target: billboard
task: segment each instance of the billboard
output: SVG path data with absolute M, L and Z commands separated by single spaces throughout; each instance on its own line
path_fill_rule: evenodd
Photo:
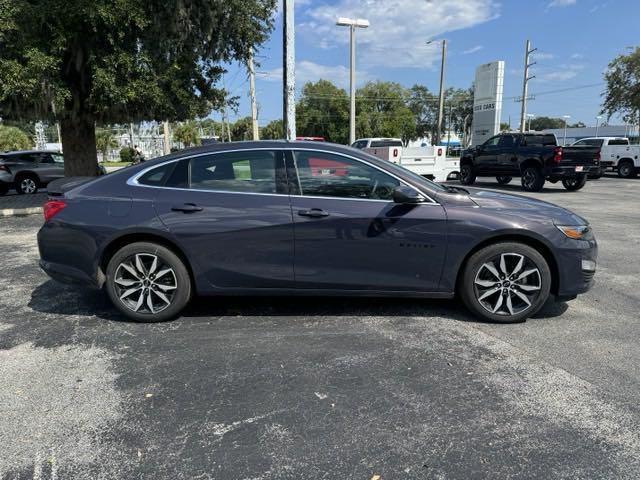
M 504 74 L 504 61 L 497 61 L 478 66 L 476 70 L 475 81 L 473 121 L 472 122 L 472 146 L 480 144 L 499 132 L 502 105 Z

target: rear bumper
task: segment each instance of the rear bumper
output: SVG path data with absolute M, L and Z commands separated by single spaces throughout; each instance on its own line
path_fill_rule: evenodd
M 104 276 L 100 270 L 97 273 L 95 277 L 89 276 L 83 271 L 70 266 L 57 263 L 48 262 L 44 260 L 40 260 L 39 265 L 45 273 L 54 280 L 66 284 L 80 285 L 94 289 L 100 289 L 104 282 Z
M 547 167 L 545 170 L 545 176 L 549 178 L 573 178 L 581 175 L 588 174 L 598 174 L 600 170 L 600 165 L 578 166 L 563 166 Z M 582 171 L 577 171 L 575 170 L 580 167 L 582 167 Z

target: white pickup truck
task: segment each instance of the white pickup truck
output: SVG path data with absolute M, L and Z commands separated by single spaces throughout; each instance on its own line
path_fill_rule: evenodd
M 617 171 L 619 176 L 625 178 L 635 177 L 640 169 L 640 145 L 630 145 L 628 138 L 620 137 L 594 137 L 582 139 L 572 144 L 572 146 L 596 146 L 601 148 L 600 155 L 600 164 L 603 171 L 610 169 Z
M 460 171 L 458 158 L 446 159 L 446 147 L 442 146 L 430 147 L 403 147 L 400 139 L 377 138 L 375 139 L 359 139 L 352 146 L 382 159 L 399 165 L 413 172 L 431 179 L 437 182 L 443 182 L 453 177 L 457 177 Z

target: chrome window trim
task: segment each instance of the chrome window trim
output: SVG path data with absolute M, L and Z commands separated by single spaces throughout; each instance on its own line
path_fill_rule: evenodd
M 161 167 L 167 164 L 198 157 L 230 153 L 250 151 L 307 151 L 323 153 L 341 156 L 359 162 L 361 162 L 390 176 L 397 180 L 403 185 L 411 188 L 424 197 L 426 201 L 415 204 L 418 205 L 441 205 L 432 198 L 401 178 L 392 173 L 381 168 L 367 161 L 341 152 L 337 152 L 315 148 L 296 147 L 292 146 L 290 147 L 242 148 L 230 150 L 223 150 L 211 152 L 205 152 L 193 155 L 187 155 L 165 161 L 148 167 L 135 174 L 127 179 L 126 184 L 130 186 L 149 188 L 174 190 L 248 195 L 277 196 L 286 196 L 294 198 L 312 198 L 342 200 L 371 201 L 389 203 L 394 203 L 390 200 L 370 199 L 323 196 L 312 196 L 271 193 L 243 192 L 223 190 L 212 190 L 146 185 L 138 182 L 139 178 L 150 170 Z

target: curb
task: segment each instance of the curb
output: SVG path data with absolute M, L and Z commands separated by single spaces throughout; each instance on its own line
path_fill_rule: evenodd
M 15 216 L 24 216 L 29 215 L 40 214 L 44 211 L 42 207 L 32 207 L 28 208 L 16 208 L 0 209 L 0 217 Z

